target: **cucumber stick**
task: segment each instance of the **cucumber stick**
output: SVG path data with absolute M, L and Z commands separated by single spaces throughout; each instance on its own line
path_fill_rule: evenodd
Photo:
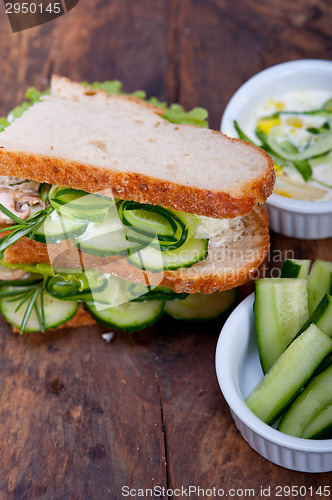
M 312 379 L 302 392 L 288 409 L 284 415 L 277 429 L 286 434 L 298 437 L 302 437 L 303 433 L 308 437 L 315 432 L 316 433 L 321 430 L 332 424 L 331 416 L 328 412 L 318 417 L 317 413 L 332 405 L 332 364 L 321 373 Z M 318 418 L 318 423 L 311 422 L 314 418 Z M 309 426 L 309 430 L 305 431 L 307 426 Z
M 256 416 L 266 423 L 271 424 L 292 401 L 301 389 L 311 377 L 315 370 L 323 359 L 332 351 L 332 340 L 314 325 L 312 325 L 296 339 L 289 346 L 280 356 L 268 372 L 253 390 L 246 400 L 248 406 Z
M 310 268 L 311 260 L 289 259 L 285 259 L 283 264 L 281 270 L 280 278 L 290 278 L 307 279 L 308 274 Z
M 311 439 L 332 439 L 332 403 L 319 411 L 314 415 L 307 425 L 303 431 L 301 435 L 302 438 Z
M 255 281 L 255 297 L 254 308 L 259 356 L 262 364 L 263 372 L 266 373 L 286 348 L 308 318 L 308 305 L 306 280 L 300 279 L 272 278 L 268 279 L 259 279 Z
M 332 262 L 317 260 L 313 265 L 307 281 L 308 296 L 309 310 L 309 314 L 312 314 L 315 309 L 325 293 L 332 294 Z
M 325 294 L 313 312 L 298 333 L 300 334 L 304 331 L 313 323 L 319 328 L 327 335 L 332 338 L 332 296 L 328 294 Z
M 182 300 L 174 300 L 166 302 L 165 311 L 166 313 L 174 318 L 184 320 L 206 320 L 215 318 L 229 309 L 234 303 L 236 299 L 236 289 L 227 290 L 209 295 L 201 293 L 193 294 Z

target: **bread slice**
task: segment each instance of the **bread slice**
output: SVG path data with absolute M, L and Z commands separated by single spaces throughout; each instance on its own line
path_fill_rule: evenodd
M 160 205 L 182 211 L 218 218 L 230 218 L 250 213 L 256 204 L 263 203 L 272 192 L 275 177 L 272 159 L 262 150 L 241 140 L 228 138 L 220 132 L 193 126 L 172 124 L 161 118 L 163 110 L 133 97 L 110 95 L 103 91 L 85 87 L 61 77 L 52 77 L 52 96 L 45 96 L 41 102 L 35 104 L 0 134 L 0 175 L 8 175 L 80 189 L 90 192 L 100 192 L 122 199 Z
M 80 253 L 68 239 L 57 245 L 46 245 L 24 238 L 7 249 L 4 256 L 4 262 L 9 264 L 38 263 L 52 263 L 53 268 L 74 268 L 97 269 L 136 283 L 164 286 L 168 286 L 178 293 L 184 292 L 191 293 L 201 292 L 208 293 L 232 288 L 240 285 L 253 278 L 255 272 L 264 259 L 269 249 L 268 219 L 264 207 L 256 207 L 249 215 L 230 220 L 230 229 L 221 237 L 213 237 L 209 239 L 208 255 L 207 259 L 189 268 L 185 268 L 174 271 L 166 271 L 162 274 L 158 273 L 144 272 L 129 264 L 125 257 L 110 257 L 104 258 Z

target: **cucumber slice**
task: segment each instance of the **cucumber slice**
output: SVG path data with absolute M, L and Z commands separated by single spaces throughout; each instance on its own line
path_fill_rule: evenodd
M 55 244 L 67 239 L 75 238 L 84 233 L 87 227 L 87 222 L 73 219 L 61 214 L 54 210 L 46 219 L 44 222 L 33 235 L 33 239 L 36 241 L 48 244 Z
M 74 316 L 78 307 L 78 302 L 74 301 L 63 301 L 50 296 L 48 293 L 44 292 L 43 296 L 43 300 L 45 315 L 45 329 L 51 329 L 56 328 L 66 322 Z M 11 324 L 17 328 L 20 329 L 26 307 L 24 305 L 17 310 L 18 302 L 14 302 L 10 300 L 10 293 L 15 290 L 18 292 L 25 289 L 22 287 L 7 287 L 8 299 L 4 298 L 0 299 L 0 310 L 6 320 Z M 33 310 L 24 331 L 27 332 L 36 332 L 40 331 L 40 328 L 37 316 L 35 310 Z M 40 310 L 40 297 L 38 297 L 37 304 Z M 6 289 L 2 286 L 2 290 Z
M 275 125 L 271 130 L 267 137 L 267 143 L 270 148 L 277 154 L 282 158 L 293 161 L 302 160 L 308 159 L 325 153 L 331 150 L 332 136 L 332 131 L 329 131 L 316 137 L 306 148 L 301 151 L 297 152 L 289 152 L 287 148 L 283 148 L 281 140 L 284 135 L 284 129 L 282 125 Z
M 64 300 L 89 301 L 93 301 L 93 294 L 103 291 L 107 285 L 107 279 L 104 277 L 94 280 L 92 275 L 89 280 L 82 272 L 81 276 L 70 275 L 54 276 L 47 278 L 45 282 L 45 288 L 48 294 L 60 300 Z
M 166 302 L 165 309 L 166 313 L 176 319 L 185 320 L 209 320 L 217 317 L 226 311 L 235 303 L 236 297 L 236 289 L 219 292 L 216 292 L 210 295 L 199 293 L 193 294 L 182 300 L 175 300 Z
M 106 197 L 96 194 L 91 194 L 84 191 L 63 187 L 55 186 L 50 189 L 49 198 L 50 204 L 60 213 L 69 217 L 81 220 L 99 223 L 104 221 L 106 214 L 110 207 L 116 203 L 116 199 Z
M 256 326 L 258 349 L 263 371 L 265 374 L 286 348 L 308 318 L 308 305 L 306 281 L 301 279 L 273 278 L 269 278 L 255 280 L 255 295 L 254 310 Z
M 300 437 L 307 439 L 332 439 L 332 403 L 316 413 L 309 422 L 303 431 Z
M 176 293 L 171 289 L 164 286 L 148 287 L 140 284 L 130 283 L 128 288 L 129 298 L 128 300 L 140 301 L 153 300 L 162 300 L 167 301 L 184 299 L 189 295 L 186 293 Z
M 312 314 L 315 309 L 322 298 L 326 293 L 332 294 L 332 262 L 317 260 L 313 265 L 310 273 L 308 279 L 307 286 L 308 292 L 309 314 Z
M 120 209 L 120 218 L 122 214 L 122 222 L 129 226 L 133 226 L 135 229 L 165 237 L 173 237 L 177 230 L 177 222 L 170 216 L 171 214 L 168 210 L 150 205 L 145 205 L 135 202 L 122 202 Z
M 308 274 L 310 268 L 311 260 L 289 259 L 285 259 L 283 264 L 281 270 L 280 278 L 290 278 L 307 279 Z
M 300 330 L 298 335 L 304 331 L 313 323 L 319 328 L 327 335 L 332 338 L 332 298 L 329 294 L 325 294 L 309 318 Z
M 296 339 L 289 346 L 281 355 L 261 381 L 257 385 L 246 400 L 248 406 L 256 416 L 266 423 L 271 424 L 292 401 L 310 378 L 320 363 L 332 350 L 332 340 L 314 325 L 312 325 Z M 331 384 L 329 390 L 331 395 Z
M 283 433 L 298 437 L 302 437 L 304 430 L 316 413 L 320 411 L 327 406 L 332 404 L 332 365 L 318 375 L 315 376 L 288 409 L 278 426 L 278 430 Z M 328 424 L 332 423 L 330 420 Z
M 86 307 L 97 322 L 108 327 L 113 328 L 119 331 L 132 332 L 147 328 L 153 325 L 156 321 L 162 317 L 164 310 L 164 301 L 153 300 L 145 302 L 127 302 L 117 306 L 105 308 L 98 310 L 95 305 L 87 305 Z
M 150 246 L 128 256 L 128 261 L 133 265 L 139 268 L 153 272 L 161 272 L 164 270 L 172 270 L 189 267 L 206 258 L 208 253 L 208 240 L 202 239 L 194 239 L 187 240 L 179 249 L 162 252 Z
M 138 251 L 142 246 L 141 244 L 128 241 L 127 237 L 128 229 L 123 226 L 118 214 L 117 208 L 113 207 L 109 211 L 105 220 L 102 224 L 89 224 L 86 231 L 80 236 L 76 238 L 76 246 L 84 253 L 104 257 L 114 255 L 126 255 L 130 252 Z
M 145 246 L 148 245 L 162 251 L 174 250 L 181 247 L 188 238 L 188 231 L 185 223 L 173 212 L 158 206 L 149 205 L 131 201 L 123 201 L 119 208 L 119 215 L 120 219 L 125 226 L 129 227 L 131 231 L 127 235 L 127 240 L 141 243 Z

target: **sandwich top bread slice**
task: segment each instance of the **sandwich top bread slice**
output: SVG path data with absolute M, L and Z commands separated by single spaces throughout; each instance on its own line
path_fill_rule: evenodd
M 0 135 L 0 174 L 80 189 L 91 193 L 102 192 L 124 200 L 133 200 L 215 218 L 232 217 L 248 214 L 256 204 L 263 203 L 272 192 L 275 178 L 272 160 L 264 151 L 241 140 L 228 138 L 220 132 L 184 125 L 173 124 L 161 118 L 164 110 L 131 97 L 108 94 L 102 90 L 90 89 L 61 77 L 52 77 L 51 94 L 30 108 Z
M 3 263 L 16 268 L 44 273 L 46 279 L 30 286 L 37 287 L 36 300 L 46 291 L 50 311 L 55 310 L 53 299 L 73 300 L 85 303 L 93 317 L 104 324 L 130 331 L 150 324 L 160 317 L 165 300 L 183 298 L 183 294 L 202 292 L 206 294 L 229 289 L 248 281 L 265 258 L 269 247 L 268 221 L 265 211 L 260 205 L 272 191 L 274 180 L 273 162 L 265 152 L 241 140 L 229 139 L 220 133 L 186 125 L 170 123 L 161 117 L 165 110 L 134 98 L 111 95 L 56 76 L 52 81 L 52 92 L 14 121 L 0 136 L 0 174 L 5 176 L 0 184 L 0 209 L 3 213 L 3 236 L 0 241 L 0 255 Z M 61 325 L 81 320 L 86 324 L 92 318 L 74 305 L 61 314 Z M 120 304 L 114 300 L 114 290 L 119 286 L 129 300 L 120 319 L 113 320 Z M 112 309 L 112 316 L 96 310 L 95 304 L 106 301 Z M 123 319 L 129 316 L 128 307 L 133 309 L 132 315 L 137 317 L 134 323 L 125 324 Z M 41 315 L 36 313 L 34 325 L 26 328 L 38 329 Z M 59 326 L 56 318 L 45 325 L 48 329 Z M 10 322 L 17 326 L 17 321 L 3 311 L 0 298 L 0 308 Z M 7 231 L 11 218 L 16 223 Z M 86 283 L 87 273 L 93 284 Z M 12 185 L 9 176 L 16 176 Z

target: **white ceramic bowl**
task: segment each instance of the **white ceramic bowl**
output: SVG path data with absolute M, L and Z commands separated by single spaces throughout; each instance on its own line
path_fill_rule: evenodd
M 221 131 L 231 137 L 238 137 L 233 124 L 235 119 L 241 124 L 246 123 L 259 107 L 275 95 L 288 91 L 306 91 L 310 90 L 331 91 L 332 97 L 332 61 L 318 60 L 299 60 L 283 63 L 266 69 L 254 76 L 241 86 L 228 103 L 221 121 Z M 287 236 L 308 239 L 317 239 L 332 237 L 332 201 L 312 202 L 301 201 L 284 197 L 274 193 L 267 201 L 266 206 L 269 215 L 271 229 Z
M 257 346 L 253 309 L 254 293 L 248 297 L 235 309 L 226 322 L 222 330 L 218 341 L 216 353 L 216 368 L 218 380 L 221 390 L 230 408 L 234 421 L 242 436 L 254 450 L 267 459 L 274 463 L 289 469 L 307 472 L 327 472 L 332 471 L 332 439 L 326 440 L 312 440 L 293 437 L 282 433 L 264 423 L 254 415 L 245 403 L 245 399 L 263 375 L 260 364 Z

